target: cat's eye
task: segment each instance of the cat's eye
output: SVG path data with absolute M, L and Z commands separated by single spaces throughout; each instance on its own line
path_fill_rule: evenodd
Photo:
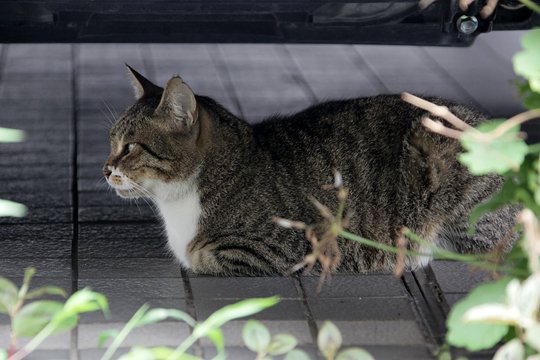
M 125 145 L 124 145 L 123 149 L 122 156 L 126 156 L 127 155 L 133 150 L 136 144 L 134 143 L 129 143 Z

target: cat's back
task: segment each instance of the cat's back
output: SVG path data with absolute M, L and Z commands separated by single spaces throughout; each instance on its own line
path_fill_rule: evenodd
M 421 117 L 422 111 L 402 101 L 398 95 L 381 95 L 377 96 L 344 100 L 330 101 L 315 105 L 295 114 L 288 116 L 275 116 L 253 126 L 253 133 L 256 145 L 260 149 L 270 153 L 274 159 L 302 156 L 331 152 L 335 155 L 343 155 L 354 149 L 356 153 L 365 151 L 389 154 L 389 152 L 399 151 L 399 145 L 415 121 Z
M 400 151 L 400 145 L 411 131 L 427 131 L 420 126 L 421 118 L 425 115 L 429 115 L 425 111 L 403 101 L 399 95 L 380 95 L 369 97 L 330 101 L 315 105 L 295 114 L 287 116 L 273 116 L 253 126 L 253 133 L 257 146 L 276 155 L 297 152 L 303 148 L 314 150 L 321 148 L 331 148 L 347 150 L 352 146 L 361 151 L 363 146 L 369 147 L 373 151 L 382 151 L 387 154 L 391 151 Z M 429 97 L 426 99 L 438 105 L 446 106 L 468 123 L 474 126 L 485 117 L 472 109 L 439 98 Z

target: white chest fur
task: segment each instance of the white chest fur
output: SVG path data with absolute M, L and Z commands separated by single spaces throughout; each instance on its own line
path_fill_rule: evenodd
M 186 253 L 187 246 L 191 241 L 197 235 L 199 222 L 201 211 L 200 198 L 196 188 L 194 187 L 177 199 L 159 200 L 156 201 L 165 225 L 167 234 L 169 247 L 183 266 L 190 267 L 190 263 Z

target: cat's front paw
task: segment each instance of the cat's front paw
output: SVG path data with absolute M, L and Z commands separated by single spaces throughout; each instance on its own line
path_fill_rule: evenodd
M 208 246 L 202 248 L 188 251 L 187 255 L 187 259 L 189 263 L 190 270 L 197 274 L 218 275 L 224 276 L 229 275 L 235 275 L 225 267 L 222 261 L 220 261 L 216 255 L 216 250 Z

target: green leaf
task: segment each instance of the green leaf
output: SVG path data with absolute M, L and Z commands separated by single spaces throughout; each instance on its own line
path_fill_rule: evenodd
M 263 325 L 260 321 L 254 320 L 249 320 L 243 328 L 242 334 L 243 340 L 248 349 L 258 354 L 264 352 L 270 343 L 271 337 L 269 332 L 265 325 Z
M 528 80 L 531 88 L 533 91 L 540 92 L 540 29 L 533 29 L 525 34 L 522 38 L 522 45 L 524 49 L 523 51 L 519 52 L 514 56 L 513 61 L 514 71 Z
M 195 338 L 199 338 L 208 334 L 212 329 L 219 328 L 224 324 L 231 320 L 252 315 L 261 311 L 269 307 L 273 306 L 279 302 L 279 298 L 275 296 L 274 297 L 262 298 L 257 298 L 245 300 L 224 307 L 218 310 L 211 315 L 202 323 L 196 326 L 193 331 L 193 335 Z
M 225 352 L 225 348 L 224 335 L 222 330 L 220 329 L 212 329 L 207 335 L 207 336 L 212 342 L 216 348 L 216 349 L 218 353 L 214 360 L 223 359 L 227 358 L 226 357 Z
M 483 175 L 491 173 L 503 174 L 510 170 L 517 170 L 523 161 L 528 151 L 528 147 L 524 140 L 519 137 L 519 126 L 515 126 L 502 135 L 490 141 L 478 137 L 476 130 L 485 133 L 490 132 L 504 122 L 500 120 L 496 120 L 480 124 L 476 129 L 465 131 L 460 140 L 463 147 L 467 152 L 460 154 L 457 159 L 464 165 L 467 166 L 470 172 L 475 175 Z
M 66 302 L 64 306 L 64 310 L 68 313 L 77 314 L 99 310 L 101 310 L 108 317 L 109 310 L 107 298 L 102 294 L 94 292 L 87 288 L 84 288 L 74 293 Z
M 521 39 L 521 43 L 524 50 L 528 52 L 539 53 L 540 53 L 540 49 L 538 49 L 538 44 L 540 44 L 540 28 L 538 28 L 530 31 L 526 33 L 525 34 Z
M 131 348 L 131 350 L 127 353 L 123 355 L 118 359 L 121 360 L 155 360 L 155 359 L 150 348 L 136 346 L 136 347 Z
M 103 348 L 106 342 L 115 338 L 119 335 L 120 331 L 116 329 L 109 329 L 99 333 L 98 340 L 98 348 Z
M 521 277 L 518 276 L 519 279 L 522 280 L 526 279 L 529 272 L 528 259 L 528 255 L 524 247 L 524 239 L 522 236 L 514 245 L 511 250 L 506 256 L 505 262 L 514 269 L 518 269 L 523 270 L 525 275 Z
M 530 328 L 526 331 L 525 337 L 526 343 L 539 352 L 540 352 L 540 324 L 536 324 L 536 325 Z
M 36 268 L 32 267 L 29 267 L 25 269 L 24 274 L 23 285 L 29 286 L 31 281 L 34 276 L 36 272 Z
M 26 300 L 30 300 L 45 295 L 56 295 L 64 297 L 67 297 L 67 293 L 61 288 L 54 286 L 43 286 L 45 287 L 40 287 L 33 290 L 29 292 L 28 293 L 25 297 Z
M 4 313 L 6 314 L 10 313 L 13 309 L 18 300 L 18 289 L 13 282 L 6 278 L 0 276 L 0 313 Z
M 523 94 L 522 97 L 523 105 L 528 109 L 536 109 L 540 108 L 540 93 L 534 92 L 531 89 L 530 91 Z
M 534 193 L 534 201 L 538 204 L 540 204 L 540 186 L 539 189 L 538 187 Z
M 20 218 L 26 216 L 27 212 L 27 208 L 23 205 L 12 201 L 1 199 L 0 200 L 0 217 L 16 217 Z
M 28 304 L 23 307 L 22 308 L 15 317 L 13 321 L 13 332 L 19 337 L 23 336 L 26 337 L 32 337 L 39 333 L 53 318 L 58 313 L 62 310 L 62 305 L 60 302 L 47 300 L 37 301 Z
M 513 60 L 514 69 L 517 74 L 520 75 L 529 80 L 529 85 L 532 91 L 540 92 L 540 81 L 539 83 L 540 75 L 540 53 L 533 51 L 523 51 L 514 55 Z
M 332 323 L 328 321 L 325 321 L 320 329 L 318 334 L 317 341 L 318 347 L 321 352 L 326 358 L 333 359 L 338 351 L 342 344 L 342 337 L 340 332 L 338 328 Z
M 135 346 L 128 353 L 121 356 L 118 360 L 164 360 L 168 359 L 170 355 L 175 351 L 170 348 L 161 346 L 152 348 L 148 348 L 139 346 Z M 181 360 L 202 360 L 199 358 L 188 354 L 184 354 L 178 358 Z
M 224 335 L 222 330 L 220 329 L 212 329 L 207 335 L 207 337 L 211 340 L 215 347 L 217 351 L 217 356 L 212 359 L 214 360 L 224 360 L 226 357 L 225 350 Z
M 283 360 L 311 360 L 310 356 L 305 352 L 302 350 L 298 349 L 294 349 L 285 356 Z
M 157 360 L 166 359 L 173 353 L 174 349 L 168 347 L 161 346 L 157 347 L 151 348 L 152 356 Z
M 197 324 L 191 316 L 184 312 L 176 309 L 154 308 L 156 309 L 151 309 L 147 312 L 144 315 L 138 322 L 135 326 L 141 326 L 158 322 L 162 321 L 168 318 L 170 318 L 182 321 L 193 327 Z
M 287 334 L 278 334 L 273 336 L 271 341 L 267 349 L 268 354 L 273 356 L 282 355 L 287 353 L 295 348 L 297 344 L 297 340 L 294 336 Z
M 360 348 L 349 348 L 338 353 L 338 354 L 335 360 L 375 360 L 371 354 L 370 354 L 366 351 Z
M 4 349 L 0 349 L 0 360 L 7 360 L 7 351 Z
M 53 334 L 65 332 L 71 330 L 77 326 L 80 317 L 76 314 L 71 313 L 67 313 L 63 308 L 59 313 L 57 313 L 51 321 L 51 325 L 53 325 L 54 329 Z
M 528 81 L 516 81 L 515 83 L 519 94 L 525 107 L 529 109 L 536 109 L 540 108 L 540 93 L 536 92 L 532 90 Z
M 488 200 L 480 204 L 471 212 L 470 223 L 475 224 L 484 213 L 495 210 L 506 205 L 515 204 L 519 204 L 531 209 L 537 216 L 540 216 L 540 205 L 535 201 L 534 196 L 535 191 L 539 188 L 538 184 L 539 180 L 538 175 L 538 154 L 531 153 L 533 146 L 528 149 L 530 153 L 526 156 L 518 172 L 509 172 L 505 174 L 504 182 L 500 190 Z
M 5 143 L 19 142 L 24 140 L 25 136 L 24 132 L 20 130 L 1 127 L 0 128 L 0 142 Z
M 456 303 L 451 310 L 447 320 L 447 342 L 451 345 L 458 347 L 463 347 L 470 351 L 476 351 L 493 347 L 507 332 L 509 328 L 507 325 L 497 324 L 467 323 L 463 322 L 463 315 L 470 309 L 478 305 L 489 303 L 504 303 L 506 296 L 506 287 L 510 280 L 509 278 L 504 278 L 497 281 L 483 284 L 477 287 L 465 298 Z
M 437 360 L 452 360 L 452 355 L 450 351 L 448 350 L 443 350 L 437 354 Z

